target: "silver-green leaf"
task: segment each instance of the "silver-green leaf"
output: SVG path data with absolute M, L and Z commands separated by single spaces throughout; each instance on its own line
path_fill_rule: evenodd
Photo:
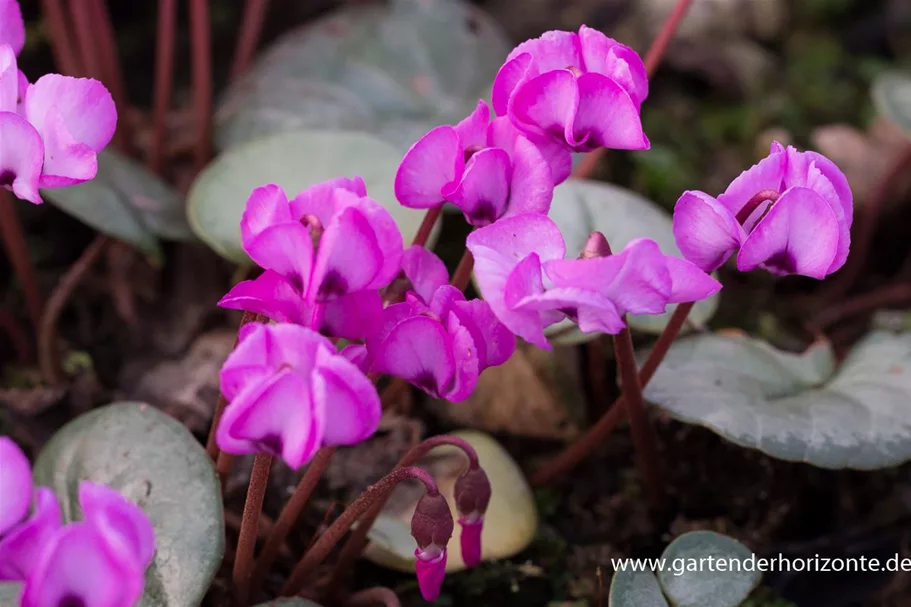
M 668 607 L 668 603 L 663 594 L 655 574 L 650 571 L 633 571 L 628 569 L 616 571 L 612 579 L 609 594 L 609 607 Z
M 761 572 L 755 570 L 755 564 L 751 564 L 752 552 L 746 546 L 734 539 L 712 531 L 693 531 L 680 536 L 667 547 L 661 557 L 665 563 L 665 567 L 657 573 L 659 582 L 673 607 L 738 607 L 761 581 Z
M 889 120 L 902 128 L 911 138 L 911 75 L 901 72 L 891 71 L 882 74 L 875 79 L 872 89 L 872 95 L 874 103 L 878 111 Z
M 198 442 L 183 425 L 148 404 L 122 402 L 92 410 L 64 426 L 46 445 L 35 462 L 33 473 L 36 484 L 51 487 L 58 496 L 66 521 L 79 518 L 78 487 L 81 480 L 90 480 L 110 486 L 141 507 L 153 523 L 156 547 L 155 559 L 146 572 L 146 586 L 139 607 L 184 607 L 200 604 L 220 566 L 224 550 L 224 525 L 220 485 L 211 460 Z
M 186 220 L 183 197 L 169 185 L 135 161 L 112 150 L 104 150 L 98 156 L 98 171 L 95 178 L 87 182 L 63 188 L 42 190 L 41 195 L 55 206 L 103 233 L 132 244 L 153 257 L 160 256 L 159 238 L 174 240 L 190 240 L 194 237 Z
M 219 156 L 195 180 L 189 191 L 187 212 L 191 226 L 199 238 L 224 257 L 238 263 L 250 263 L 242 248 L 240 236 L 240 220 L 251 191 L 264 184 L 275 183 L 283 187 L 289 198 L 310 186 L 333 178 L 360 176 L 366 183 L 368 195 L 384 205 L 395 219 L 407 243 L 417 231 L 426 211 L 401 207 L 394 196 L 394 178 L 402 154 L 387 143 L 366 134 L 342 131 L 295 131 L 262 138 L 236 147 Z
M 684 338 L 675 343 L 644 392 L 647 399 L 682 421 L 703 425 L 729 440 L 784 460 L 801 461 L 825 468 L 874 469 L 897 465 L 911 459 L 911 333 L 873 332 L 856 345 L 837 371 L 831 345 L 820 342 L 801 355 L 779 351 L 762 341 L 746 337 L 707 335 Z

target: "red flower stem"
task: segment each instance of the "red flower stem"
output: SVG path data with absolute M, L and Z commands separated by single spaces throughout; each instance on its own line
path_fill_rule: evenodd
M 425 247 L 430 235 L 442 212 L 442 205 L 427 210 L 424 216 L 421 224 L 412 242 L 413 247 L 414 245 Z
M 434 496 L 439 494 L 435 481 L 428 473 L 414 466 L 395 469 L 361 494 L 333 523 L 304 554 L 292 572 L 287 582 L 281 591 L 279 596 L 292 596 L 300 592 L 307 580 L 308 575 L 321 564 L 332 549 L 356 521 L 379 500 L 387 497 L 398 483 L 410 479 L 420 480 L 424 485 L 428 495 Z
M 3 244 L 5 252 L 22 289 L 28 314 L 32 321 L 36 334 L 40 326 L 43 307 L 43 301 L 39 289 L 36 271 L 30 259 L 25 236 L 15 208 L 15 198 L 7 191 L 0 187 L 0 238 Z
M 246 0 L 241 23 L 241 29 L 238 40 L 231 72 L 231 79 L 235 80 L 249 68 L 256 50 L 268 7 L 268 0 Z
M 749 218 L 762 203 L 769 202 L 774 203 L 778 199 L 780 194 L 777 190 L 767 189 L 759 192 L 752 197 L 740 210 L 736 216 L 737 221 L 743 226 Z
M 324 597 L 333 598 L 335 593 L 339 590 L 344 576 L 350 568 L 355 560 L 362 552 L 367 543 L 367 536 L 376 519 L 381 513 L 388 496 L 382 496 L 376 503 L 360 520 L 357 527 L 353 531 L 344 545 L 334 566 L 332 578 L 324 590 Z M 473 447 L 461 438 L 449 435 L 438 435 L 427 439 L 411 448 L 397 463 L 396 468 L 401 468 L 412 466 L 434 448 L 441 445 L 451 445 L 460 448 L 468 458 L 470 469 L 476 469 L 479 465 L 477 453 Z
M 65 379 L 56 347 L 56 327 L 57 321 L 73 291 L 100 257 L 107 245 L 113 241 L 108 237 L 100 233 L 61 278 L 49 298 L 39 325 L 38 338 L 38 352 L 39 366 L 43 380 L 48 384 L 54 386 L 63 383 Z
M 228 403 L 224 395 L 220 393 L 219 397 L 213 417 L 212 422 L 208 436 L 206 448 L 209 455 L 216 462 L 219 457 L 219 449 L 216 442 L 216 430 L 226 407 Z M 257 314 L 249 312 L 244 312 L 242 319 L 238 328 L 238 331 L 245 325 L 252 322 L 259 322 L 260 318 Z M 234 348 L 238 342 L 235 340 Z
M 204 168 L 211 156 L 212 120 L 212 98 L 211 35 L 209 19 L 209 0 L 190 0 L 190 8 L 192 92 L 196 133 L 195 156 L 195 168 L 198 173 Z
M 638 375 L 634 347 L 630 331 L 628 327 L 613 337 L 618 370 L 625 399 L 625 409 L 628 416 L 636 454 L 636 463 L 649 500 L 653 506 L 660 506 L 664 497 L 664 490 L 660 465 L 656 450 L 656 437 L 645 410 L 645 403 L 642 392 L 642 386 Z
M 293 494 L 283 508 L 256 562 L 252 576 L 250 586 L 254 591 L 260 588 L 269 570 L 280 551 L 288 535 L 296 524 L 304 508 L 307 504 L 337 448 L 333 446 L 320 449 L 310 463 Z
M 473 254 L 466 248 L 458 265 L 451 278 L 451 284 L 460 290 L 464 291 L 470 280 L 474 264 Z
M 173 87 L 175 41 L 177 22 L 176 6 L 178 0 L 158 0 L 158 11 L 153 110 L 153 130 L 147 158 L 147 164 L 150 170 L 158 174 L 162 173 L 164 166 L 164 152 L 167 116 L 170 106 Z
M 255 546 L 259 531 L 258 527 L 273 460 L 272 456 L 258 453 L 254 458 L 252 470 L 245 501 L 233 569 L 233 580 L 236 601 L 241 605 L 246 605 L 249 600 L 251 578 L 254 564 L 253 559 Z
M 874 291 L 845 300 L 825 309 L 816 316 L 811 325 L 813 330 L 821 330 L 846 318 L 866 313 L 886 306 L 905 305 L 911 302 L 911 284 L 896 284 L 886 286 Z
M 668 47 L 693 0 L 678 0 L 664 24 L 658 35 L 652 43 L 647 52 L 644 61 L 647 75 L 650 79 L 655 73 Z M 598 148 L 584 158 L 574 175 L 578 178 L 586 178 L 590 176 L 606 153 L 606 148 Z
M 20 364 L 25 364 L 29 362 L 32 354 L 30 342 L 19 322 L 5 309 L 0 308 L 0 328 L 7 334 L 8 338 L 16 353 L 17 359 Z
M 91 13 L 91 20 L 97 33 L 97 49 L 100 60 L 100 67 L 101 79 L 109 89 L 122 117 L 118 120 L 115 135 L 115 141 L 118 147 L 124 151 L 131 152 L 132 140 L 130 122 L 123 117 L 129 107 L 129 102 L 120 63 L 116 40 L 108 9 L 105 0 L 90 0 L 89 9 Z
M 530 481 L 536 487 L 547 485 L 573 468 L 590 454 L 595 448 L 601 444 L 609 434 L 623 419 L 626 413 L 625 391 L 613 404 L 605 415 L 593 426 L 556 457 L 548 462 L 537 471 Z M 690 303 L 682 303 L 676 308 L 664 330 L 652 348 L 638 375 L 640 385 L 643 389 L 651 379 L 670 347 L 682 328 L 694 304 Z
M 61 0 L 42 0 L 42 9 L 44 20 L 48 28 L 47 37 L 50 43 L 55 62 L 62 73 L 71 76 L 76 76 L 84 73 L 76 46 L 67 26 L 68 20 L 65 15 Z
M 78 0 L 70 2 L 70 16 L 75 32 L 75 38 L 79 51 L 83 71 L 80 75 L 102 80 L 103 76 L 98 51 L 95 45 L 96 34 L 94 30 L 93 13 L 90 0 Z

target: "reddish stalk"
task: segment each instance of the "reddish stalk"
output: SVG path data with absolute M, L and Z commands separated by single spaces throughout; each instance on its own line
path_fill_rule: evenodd
M 158 174 L 162 172 L 164 165 L 164 153 L 167 115 L 169 110 L 173 86 L 175 41 L 177 22 L 176 8 L 177 0 L 159 0 L 158 7 L 157 36 L 153 109 L 153 131 L 148 153 L 147 162 L 149 169 Z
M 84 69 L 80 62 L 79 53 L 67 25 L 67 19 L 62 4 L 62 0 L 42 0 L 42 9 L 44 20 L 48 29 L 47 35 L 57 67 L 64 75 L 75 76 L 84 73 Z
M 811 327 L 819 331 L 845 318 L 870 312 L 879 308 L 892 305 L 902 305 L 911 303 L 911 285 L 905 284 L 897 284 L 884 287 L 875 291 L 851 298 L 823 310 L 812 323 Z
M 192 70 L 192 91 L 196 133 L 195 156 L 195 167 L 197 172 L 203 169 L 211 156 L 212 138 L 212 97 L 211 36 L 209 18 L 209 0 L 190 0 L 190 15 Z
M 214 413 L 211 427 L 208 435 L 206 449 L 210 457 L 216 462 L 219 458 L 219 450 L 215 438 L 218 425 L 228 403 L 223 394 L 219 394 L 219 399 Z M 257 314 L 250 312 L 244 312 L 242 319 L 238 328 L 238 332 L 245 325 L 252 322 L 259 322 L 260 318 Z M 238 342 L 235 340 L 235 348 Z
M 233 578 L 236 601 L 243 606 L 249 601 L 251 576 L 253 572 L 253 559 L 256 541 L 259 533 L 259 521 L 262 514 L 262 509 L 273 459 L 271 455 L 257 454 L 254 460 L 244 506 L 233 570 Z
M 337 447 L 323 447 L 317 453 L 311 462 L 290 499 L 285 504 L 257 560 L 251 577 L 250 588 L 254 590 L 260 588 L 271 566 L 278 555 L 288 535 L 295 525 L 318 484 Z
M 766 202 L 775 203 L 780 195 L 777 190 L 767 189 L 759 192 L 752 197 L 740 210 L 736 215 L 736 219 L 741 225 L 745 225 L 750 216 L 758 209 L 760 205 Z M 771 204 L 764 212 L 765 215 L 771 207 Z
M 636 454 L 636 464 L 650 502 L 655 506 L 659 506 L 663 500 L 664 492 L 660 465 L 655 447 L 657 440 L 645 410 L 646 405 L 642 393 L 642 385 L 638 376 L 636 358 L 630 330 L 626 328 L 613 338 L 618 370 L 622 384 L 622 389 L 625 396 L 625 409 L 628 416 Z
M 678 0 L 658 35 L 647 50 L 644 60 L 647 75 L 650 79 L 655 73 L 668 47 L 693 0 Z M 606 153 L 606 148 L 600 148 L 588 154 L 584 158 L 574 176 L 580 178 L 586 178 L 590 176 Z
M 357 520 L 380 499 L 387 497 L 399 482 L 411 479 L 420 480 L 424 485 L 428 495 L 435 496 L 439 494 L 435 481 L 428 473 L 417 467 L 406 467 L 396 469 L 372 485 L 347 508 L 305 553 L 295 567 L 279 596 L 293 596 L 301 591 L 310 573 L 322 563 L 331 550 Z
M 109 89 L 117 107 L 123 113 L 130 107 L 125 84 L 119 60 L 119 56 L 113 27 L 105 0 L 90 0 L 88 8 L 91 12 L 91 20 L 94 24 L 97 35 L 97 49 L 100 56 L 100 67 L 103 81 Z M 115 135 L 115 141 L 118 147 L 129 152 L 132 145 L 130 122 L 122 118 L 117 124 Z
M 470 280 L 474 264 L 473 254 L 466 248 L 458 265 L 451 278 L 451 284 L 460 290 L 464 291 Z
M 15 200 L 11 193 L 0 187 L 0 235 L 7 257 L 20 284 L 29 316 L 37 334 L 41 322 L 43 303 L 38 284 L 37 274 L 29 256 L 26 239 L 15 208 Z
M 63 276 L 49 298 L 39 325 L 38 340 L 38 357 L 41 374 L 45 382 L 50 385 L 59 385 L 65 380 L 56 347 L 56 327 L 57 321 L 72 293 L 101 255 L 111 239 L 105 235 L 99 234 Z
M 268 7 L 268 0 L 246 0 L 241 23 L 241 29 L 238 40 L 231 72 L 231 79 L 235 80 L 249 68 L 256 50 Z
M 0 328 L 6 333 L 15 352 L 19 363 L 24 364 L 28 362 L 31 358 L 31 348 L 29 340 L 19 324 L 7 310 L 0 308 Z
M 339 589 L 343 580 L 343 577 L 366 546 L 369 531 L 382 511 L 388 496 L 382 496 L 376 503 L 361 519 L 342 548 L 333 570 L 333 575 L 324 591 L 324 596 L 332 598 Z M 471 445 L 462 439 L 449 435 L 439 435 L 427 439 L 416 445 L 404 454 L 397 464 L 395 468 L 403 468 L 415 465 L 418 461 L 437 446 L 446 445 L 456 446 L 464 452 L 468 459 L 470 469 L 476 469 L 479 465 L 477 453 Z
M 539 469 L 531 479 L 532 485 L 536 487 L 547 485 L 576 466 L 590 454 L 610 433 L 626 415 L 625 396 L 624 392 L 596 423 L 562 452 Z M 661 335 L 653 346 L 646 360 L 638 374 L 640 385 L 644 388 L 651 379 L 670 347 L 682 328 L 694 304 L 684 303 L 678 305 Z
M 431 233 L 442 213 L 442 205 L 427 210 L 417 232 L 411 244 L 425 247 Z
M 103 81 L 101 62 L 95 43 L 96 34 L 93 19 L 92 0 L 82 0 L 70 2 L 70 15 L 75 31 L 75 40 L 79 50 L 80 62 L 83 68 L 82 75 Z

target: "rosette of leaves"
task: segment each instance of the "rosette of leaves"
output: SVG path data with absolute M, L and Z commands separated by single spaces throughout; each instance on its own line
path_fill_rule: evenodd
M 289 32 L 266 50 L 252 68 L 228 90 L 217 112 L 215 122 L 216 145 L 223 150 L 262 136 L 302 128 L 350 129 L 374 133 L 403 151 L 433 126 L 458 122 L 474 108 L 478 99 L 487 95 L 490 84 L 511 46 L 495 21 L 477 8 L 464 0 L 391 0 L 386 2 L 350 3 L 329 15 Z

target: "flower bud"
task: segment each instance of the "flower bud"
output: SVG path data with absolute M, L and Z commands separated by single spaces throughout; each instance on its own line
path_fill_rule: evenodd
M 454 524 L 449 507 L 444 497 L 438 493 L 434 495 L 425 494 L 417 504 L 411 523 L 412 534 L 418 545 L 415 555 L 417 557 L 416 572 L 421 593 L 425 600 L 432 601 L 439 597 L 440 589 L 444 579 L 447 557 L 446 548 L 453 532 Z
M 491 488 L 486 474 L 481 467 L 471 469 L 465 474 L 458 478 L 455 484 L 454 492 L 457 508 L 460 515 L 459 522 L 461 526 L 460 547 L 463 560 L 468 567 L 473 567 L 481 563 L 481 534 L 483 526 L 483 517 L 491 497 Z
M 601 233 L 596 231 L 591 233 L 579 257 L 582 259 L 590 259 L 600 257 L 606 257 L 612 255 L 612 251 L 606 237 Z

